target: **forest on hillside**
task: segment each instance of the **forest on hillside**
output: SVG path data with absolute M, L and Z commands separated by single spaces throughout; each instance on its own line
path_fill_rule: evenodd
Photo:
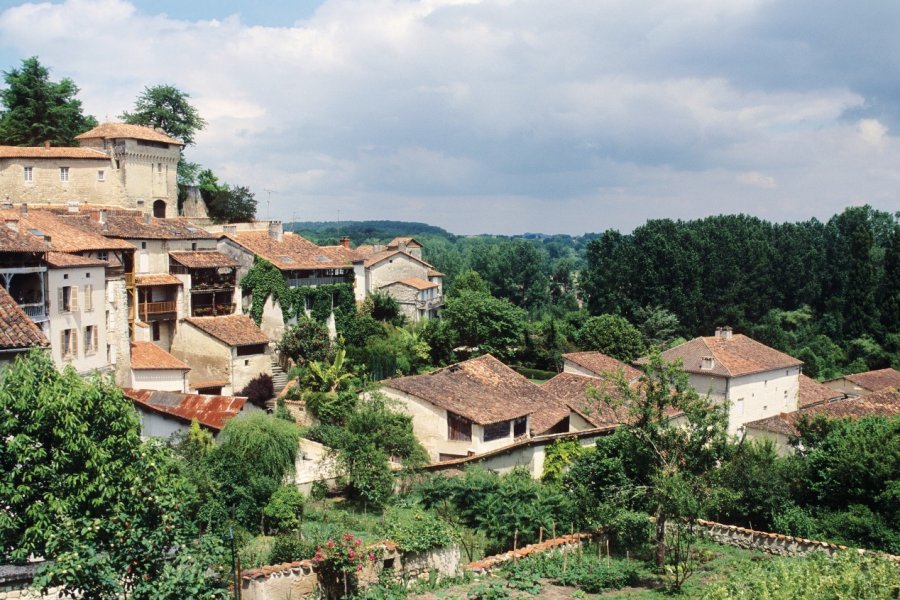
M 727 325 L 804 360 L 806 373 L 823 379 L 844 373 L 900 365 L 900 212 L 893 214 L 865 206 L 848 208 L 825 222 L 772 223 L 746 215 L 720 215 L 697 220 L 652 219 L 628 234 L 613 230 L 581 236 L 528 234 L 521 236 L 456 236 L 425 224 L 382 221 L 314 224 L 297 222 L 295 230 L 319 243 L 334 243 L 340 235 L 348 235 L 355 244 L 385 242 L 398 235 L 413 235 L 425 245 L 424 256 L 444 274 L 449 298 L 472 283 L 472 271 L 495 299 L 505 300 L 524 311 L 524 336 L 517 360 L 524 366 L 553 370 L 560 353 L 590 344 L 581 330 L 588 319 L 610 314 L 625 320 L 641 332 L 643 345 L 668 345 L 683 338 L 710 334 L 716 326 Z

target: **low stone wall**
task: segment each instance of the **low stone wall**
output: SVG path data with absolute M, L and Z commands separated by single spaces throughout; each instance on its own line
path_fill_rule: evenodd
M 0 600 L 59 600 L 59 588 L 51 588 L 47 595 L 43 595 L 31 587 L 35 575 L 43 563 L 38 562 L 21 565 L 0 565 Z
M 848 550 L 847 546 L 774 533 L 756 531 L 740 527 L 702 520 L 697 521 L 706 537 L 712 541 L 745 549 L 753 549 L 779 556 L 804 556 L 813 552 L 823 552 L 831 556 L 838 552 Z M 877 555 L 892 561 L 900 565 L 900 557 L 861 549 L 857 552 Z
M 427 579 L 435 572 L 439 578 L 455 576 L 459 571 L 460 553 L 459 547 L 440 548 L 420 553 L 401 553 L 395 544 L 387 540 L 368 548 L 376 551 L 380 558 L 372 565 L 366 565 L 358 580 L 363 587 L 377 581 L 382 573 L 386 571 L 393 573 L 393 579 L 403 582 L 418 579 Z M 282 600 L 287 597 L 293 600 L 302 600 L 314 598 L 319 581 L 311 559 L 248 570 L 242 573 L 242 600 Z
M 606 534 L 602 531 L 592 533 L 576 533 L 543 541 L 539 543 L 525 546 L 516 550 L 484 558 L 466 565 L 465 569 L 477 575 L 487 575 L 494 569 L 503 566 L 505 563 L 532 555 L 553 550 L 560 552 L 570 551 L 580 548 L 582 544 L 595 538 Z

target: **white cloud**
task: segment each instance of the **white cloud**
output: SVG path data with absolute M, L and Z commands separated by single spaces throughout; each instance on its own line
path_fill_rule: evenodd
M 811 39 L 780 24 L 794 22 L 775 4 L 763 1 L 663 0 L 641 9 L 626 0 L 544 3 L 533 0 L 371 0 L 326 0 L 310 18 L 280 27 L 252 26 L 236 16 L 215 20 L 190 21 L 149 14 L 122 0 L 67 0 L 61 3 L 24 4 L 0 12 L 0 49 L 14 56 L 39 55 L 56 77 L 71 76 L 81 88 L 85 109 L 101 118 L 121 114 L 146 84 L 171 83 L 188 92 L 209 123 L 188 155 L 230 182 L 249 185 L 262 201 L 270 188 L 275 216 L 331 219 L 339 208 L 344 218 L 390 218 L 432 222 L 456 231 L 599 230 L 611 226 L 629 228 L 652 216 L 690 217 L 734 209 L 776 219 L 830 216 L 851 199 L 864 198 L 886 209 L 900 205 L 895 179 L 900 152 L 888 118 L 864 114 L 851 120 L 846 115 L 884 108 L 855 68 L 814 63 L 828 39 Z M 822 19 L 837 20 L 832 7 L 823 9 Z M 870 42 L 874 61 L 879 44 Z

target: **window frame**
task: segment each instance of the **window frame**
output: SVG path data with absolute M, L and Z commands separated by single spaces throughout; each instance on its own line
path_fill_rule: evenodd
M 470 442 L 472 439 L 472 421 L 455 413 L 447 411 L 447 438 L 451 441 L 457 441 Z
M 508 420 L 500 422 L 483 425 L 483 442 L 489 442 L 509 438 L 511 434 L 511 420 Z M 501 426 L 503 426 L 504 434 L 500 436 Z
M 97 181 L 100 182 L 104 182 L 106 181 L 105 176 L 105 170 L 103 169 L 98 169 L 97 174 Z
M 25 183 L 33 183 L 34 179 L 33 166 L 23 166 L 23 179 Z
M 66 183 L 70 181 L 70 172 L 68 166 L 60 166 L 59 169 L 59 173 L 60 181 Z

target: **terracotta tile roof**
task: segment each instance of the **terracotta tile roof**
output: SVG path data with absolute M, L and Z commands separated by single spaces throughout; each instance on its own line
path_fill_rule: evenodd
M 205 317 L 188 317 L 185 321 L 230 346 L 240 346 L 260 344 L 268 344 L 269 340 L 266 334 L 246 315 L 229 315 L 227 316 Z
M 33 348 L 46 348 L 50 345 L 48 340 L 44 335 L 39 327 L 35 324 L 2 286 L 0 286 L 0 349 L 11 350 Z
M 587 351 L 562 354 L 562 357 L 581 367 L 590 371 L 600 377 L 605 377 L 612 373 L 623 371 L 626 379 L 630 381 L 638 379 L 641 375 L 641 371 L 617 359 L 597 351 Z
M 802 408 L 839 399 L 843 397 L 842 393 L 834 390 L 815 380 L 805 375 L 801 374 L 799 377 L 799 407 Z
M 244 397 L 219 396 L 165 392 L 153 390 L 139 390 L 131 388 L 123 388 L 124 395 L 144 408 L 174 417 L 189 424 L 195 418 L 199 424 L 216 431 L 221 430 L 229 419 L 239 414 L 248 400 Z
M 358 256 L 363 257 L 368 257 L 374 253 L 374 246 L 370 244 L 365 244 L 357 246 L 355 250 Z
M 392 379 L 381 382 L 384 387 L 392 388 L 417 397 L 439 407 L 467 418 L 482 425 L 504 421 L 532 414 L 531 430 L 538 434 L 553 426 L 568 415 L 568 408 L 562 405 L 553 397 L 491 355 L 485 355 L 425 374 Z
M 74 147 L 32 147 L 0 146 L 0 159 L 5 158 L 61 159 L 85 159 L 104 160 L 109 161 L 109 157 L 103 152 L 95 149 Z
M 335 246 L 321 246 L 319 247 L 325 255 L 337 261 L 352 263 L 352 262 L 361 260 L 361 256 L 353 249 L 345 247 L 341 245 Z
M 181 285 L 184 283 L 174 275 L 170 274 L 135 274 L 135 285 L 140 286 Z
M 104 122 L 96 127 L 75 137 L 76 140 L 94 139 L 98 138 L 105 139 L 120 139 L 125 138 L 159 142 L 183 146 L 183 143 L 163 133 L 147 127 L 114 122 Z
M 161 348 L 151 342 L 131 342 L 131 368 L 137 370 L 179 370 L 186 371 L 192 368 Z
M 335 254 L 332 250 L 322 248 L 300 236 L 292 233 L 284 233 L 282 241 L 271 238 L 267 231 L 245 231 L 227 234 L 223 236 L 273 264 L 281 270 L 347 268 L 351 266 L 351 261 L 335 258 Z
M 395 256 L 400 255 L 420 264 L 429 269 L 433 268 L 433 266 L 426 262 L 400 250 L 395 249 L 393 250 L 387 250 L 371 254 L 366 256 L 363 262 L 365 267 L 369 268 L 383 261 L 391 258 Z
M 867 416 L 874 416 L 891 417 L 900 414 L 900 390 L 888 388 L 862 396 L 847 398 L 812 406 L 789 413 L 782 413 L 775 416 L 745 424 L 747 428 L 791 435 L 798 435 L 797 425 L 803 417 L 812 418 L 819 416 L 838 419 L 843 418 L 857 419 Z
M 208 268 L 233 267 L 238 267 L 239 263 L 227 256 L 217 251 L 172 251 L 168 253 L 172 260 L 189 269 Z
M 146 221 L 143 215 L 131 213 L 119 214 L 106 214 L 105 223 L 101 225 L 99 211 L 88 212 L 82 211 L 78 213 L 61 214 L 67 221 L 84 230 L 111 238 L 130 239 L 189 240 L 201 239 L 214 240 L 217 236 L 183 219 L 174 218 L 162 219 L 151 217 Z
M 108 238 L 77 226 L 76 222 L 50 211 L 40 210 L 28 210 L 27 215 L 23 215 L 17 210 L 10 210 L 0 211 L 0 219 L 19 220 L 19 232 L 26 232 L 33 229 L 51 237 L 50 245 L 53 250 L 70 253 L 74 253 L 92 250 L 135 250 L 134 246 L 122 240 Z
M 17 227 L 20 227 L 19 232 L 15 231 L 9 227 L 0 223 L 0 252 L 27 253 L 46 253 L 50 248 L 47 244 L 28 232 L 27 229 L 22 230 L 23 224 L 17 221 Z M 13 218 L 5 214 L 2 216 L 11 221 Z
M 443 277 L 446 275 L 445 274 L 436 270 L 432 269 L 429 269 L 427 273 L 428 278 L 429 277 Z
M 401 284 L 419 290 L 424 290 L 438 287 L 438 284 L 416 277 L 410 277 L 381 287 L 384 288 L 396 284 Z
M 597 391 L 601 396 L 608 396 L 614 400 L 622 401 L 621 393 L 616 385 L 606 380 L 569 373 L 561 373 L 542 384 L 541 389 L 550 394 L 579 414 L 596 427 L 627 422 L 628 412 L 624 406 L 613 408 L 603 401 L 588 397 L 588 391 L 592 389 Z
M 404 244 L 408 247 L 413 244 L 421 248 L 424 246 L 413 237 L 396 237 L 385 246 L 388 248 L 398 248 L 400 244 Z
M 78 255 L 60 252 L 48 252 L 46 260 L 49 267 L 54 268 L 94 267 L 98 266 L 105 267 L 110 263 L 106 261 Z
M 684 370 L 690 373 L 706 374 L 715 376 L 734 377 L 773 370 L 794 367 L 802 365 L 801 361 L 758 342 L 742 334 L 735 334 L 729 339 L 713 336 L 696 338 L 662 353 L 662 357 L 670 363 L 679 359 L 683 361 Z M 701 369 L 701 360 L 709 355 L 714 359 L 713 369 Z
M 229 380 L 199 380 L 201 381 L 196 381 L 189 384 L 189 387 L 194 390 L 217 387 L 223 387 L 229 384 Z
M 883 369 L 848 375 L 843 378 L 861 388 L 871 391 L 878 391 L 890 387 L 895 387 L 900 386 L 900 372 L 892 368 Z

